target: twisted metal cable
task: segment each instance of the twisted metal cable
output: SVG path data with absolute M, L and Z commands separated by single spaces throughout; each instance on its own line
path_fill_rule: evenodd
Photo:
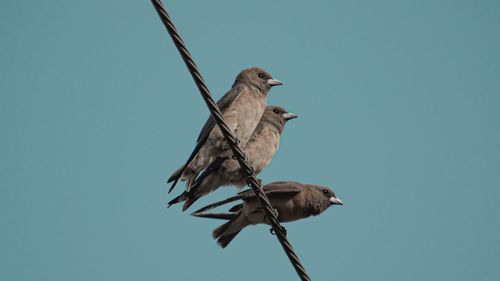
M 247 163 L 245 155 L 238 145 L 236 139 L 225 122 L 219 109 L 216 103 L 213 99 L 194 61 L 177 31 L 161 0 L 152 0 L 152 3 L 160 18 L 164 24 L 195 82 L 216 123 L 219 127 L 241 168 L 247 177 L 247 183 L 253 190 L 261 205 L 265 212 L 274 232 L 285 252 L 295 269 L 297 273 L 302 281 L 311 281 L 300 261 L 292 246 L 286 237 L 286 233 L 284 228 L 280 224 L 276 210 L 272 207 L 266 195 L 262 190 L 261 183 L 257 179 L 251 166 Z

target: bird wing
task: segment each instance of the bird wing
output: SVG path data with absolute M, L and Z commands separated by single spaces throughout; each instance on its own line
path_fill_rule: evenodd
M 242 85 L 237 85 L 233 87 L 232 86 L 231 90 L 226 93 L 217 103 L 217 105 L 222 114 L 238 99 L 241 94 L 245 89 Z M 212 115 L 210 115 L 204 126 L 201 131 L 197 139 L 197 143 L 204 143 L 210 134 L 211 130 L 215 127 L 216 123 Z
M 199 217 L 210 218 L 219 219 L 228 220 L 232 219 L 235 215 L 235 213 L 194 213 L 191 215 Z
M 300 192 L 301 190 L 300 186 L 301 184 L 297 182 L 289 181 L 276 181 L 278 182 L 273 182 L 264 186 L 263 189 L 264 193 L 269 197 L 286 196 L 292 196 Z M 256 196 L 252 189 L 248 189 L 237 194 L 241 195 L 243 200 L 247 201 L 256 197 Z
M 301 191 L 300 183 L 289 181 L 281 181 L 279 182 L 274 182 L 267 185 L 263 188 L 264 193 L 271 198 L 282 196 L 293 196 Z M 192 213 L 193 216 L 206 211 L 234 201 L 241 200 L 247 201 L 256 198 L 255 194 L 252 189 L 248 189 L 239 193 L 236 195 L 226 199 L 214 203 L 206 206 Z
M 176 171 L 170 177 L 167 182 L 169 183 L 174 181 L 168 193 L 170 193 L 175 186 L 177 182 L 190 162 L 194 159 L 201 148 L 205 143 L 209 137 L 210 133 L 216 124 L 214 119 L 211 114 L 202 129 L 197 139 L 196 145 L 185 164 Z M 245 89 L 242 85 L 236 85 L 221 98 L 217 103 L 217 105 L 220 110 L 222 114 L 238 99 L 241 94 Z
M 219 201 L 201 208 L 198 210 L 192 213 L 191 214 L 191 215 L 198 216 L 200 215 L 197 215 L 206 211 L 217 207 L 225 204 L 239 200 L 243 198 L 242 196 L 238 194 L 238 195 L 230 197 L 224 200 Z

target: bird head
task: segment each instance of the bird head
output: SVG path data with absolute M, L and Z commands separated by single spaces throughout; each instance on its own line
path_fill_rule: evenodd
M 310 195 L 308 196 L 308 200 L 312 214 L 316 215 L 321 213 L 333 205 L 343 205 L 343 202 L 339 199 L 337 197 L 334 191 L 329 188 L 324 186 L 312 185 L 306 185 L 310 191 Z
M 335 192 L 329 188 L 327 187 L 322 187 L 321 190 L 321 192 L 324 198 L 322 199 L 328 201 L 329 205 L 343 205 L 343 202 L 339 199 L 336 196 Z
M 281 133 L 283 129 L 286 122 L 292 119 L 294 119 L 298 117 L 298 115 L 289 112 L 285 109 L 283 107 L 271 105 L 272 106 L 267 106 L 263 115 L 262 120 L 264 122 L 270 123 L 271 124 L 275 126 L 280 132 Z
M 235 84 L 240 83 L 245 83 L 253 86 L 261 90 L 265 95 L 269 91 L 271 87 L 276 86 L 283 85 L 283 83 L 277 79 L 273 79 L 269 73 L 262 69 L 257 67 L 253 67 L 244 70 L 239 73 L 235 80 Z

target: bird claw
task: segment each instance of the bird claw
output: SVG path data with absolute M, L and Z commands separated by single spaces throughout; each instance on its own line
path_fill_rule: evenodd
M 279 215 L 279 214 L 277 210 L 278 209 L 273 209 L 273 217 L 277 219 Z
M 255 179 L 257 180 L 257 184 L 259 185 L 262 190 L 263 187 L 263 181 L 260 179 Z M 251 187 L 252 187 L 252 181 L 248 180 L 247 183 L 248 186 Z
M 263 180 L 261 179 L 257 179 L 257 182 L 260 187 L 264 186 L 263 185 Z
M 230 147 L 229 143 L 226 142 L 223 146 L 224 151 L 225 150 L 230 149 Z M 238 146 L 240 146 L 241 142 L 238 138 L 235 138 L 235 144 Z
M 283 232 L 284 236 L 287 236 L 287 231 L 285 227 L 281 226 L 281 231 Z M 272 235 L 276 235 L 276 234 L 273 228 L 272 229 L 271 227 L 270 232 Z

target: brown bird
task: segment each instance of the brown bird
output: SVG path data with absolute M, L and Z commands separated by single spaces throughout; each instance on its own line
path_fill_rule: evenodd
M 266 101 L 267 95 L 271 87 L 283 84 L 279 80 L 273 79 L 269 73 L 257 67 L 253 67 L 241 71 L 236 78 L 232 88 L 217 103 L 218 106 L 228 126 L 238 140 L 240 145 L 243 147 L 251 136 L 264 112 L 266 105 Z M 212 116 L 210 116 L 199 134 L 195 148 L 184 165 L 171 175 L 167 182 L 173 182 L 169 191 L 170 193 L 180 178 L 183 182 L 187 180 L 187 190 L 189 190 L 193 181 L 202 170 L 218 156 L 230 156 L 230 150 L 220 130 L 216 125 Z
M 281 222 L 289 222 L 321 214 L 332 205 L 343 205 L 342 201 L 336 197 L 335 193 L 327 187 L 300 183 L 292 181 L 277 181 L 262 187 L 272 206 L 278 213 L 278 220 Z M 191 214 L 194 216 L 230 220 L 213 231 L 213 236 L 221 247 L 225 248 L 243 228 L 250 225 L 261 224 L 269 224 L 266 215 L 254 193 L 253 190 L 246 190 L 233 197 L 211 204 Z M 228 213 L 204 213 L 208 210 L 237 200 L 242 200 L 243 203 L 236 205 L 230 209 Z
M 290 113 L 284 108 L 277 106 L 267 106 L 265 111 L 258 125 L 250 139 L 242 149 L 245 154 L 249 163 L 254 170 L 255 174 L 259 174 L 269 163 L 278 149 L 281 135 L 287 121 L 298 117 L 297 115 Z M 169 202 L 169 206 L 184 201 L 183 211 L 190 207 L 198 199 L 222 186 L 229 185 L 233 185 L 240 188 L 244 187 L 246 183 L 246 176 L 241 170 L 240 166 L 237 160 L 227 157 L 218 157 L 203 171 L 193 183 L 190 192 L 185 191 L 180 195 Z

